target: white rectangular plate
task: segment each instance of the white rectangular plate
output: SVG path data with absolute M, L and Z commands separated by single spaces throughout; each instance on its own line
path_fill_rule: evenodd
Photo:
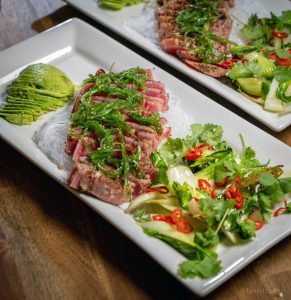
M 270 158 L 273 165 L 282 164 L 290 168 L 291 164 L 291 152 L 289 147 L 259 129 L 167 73 L 86 23 L 77 19 L 72 19 L 54 28 L 1 52 L 0 53 L 0 95 L 8 84 L 26 65 L 37 62 L 50 63 L 62 69 L 74 82 L 79 83 L 90 73 L 95 73 L 97 68 L 109 69 L 115 62 L 114 71 L 118 71 L 137 66 L 153 69 L 154 77 L 166 84 L 172 97 L 170 110 L 166 115 L 175 135 L 183 136 L 188 130 L 190 122 L 221 124 L 224 129 L 224 138 L 237 150 L 241 149 L 239 134 L 242 133 L 247 144 L 255 149 L 260 160 L 264 162 Z M 70 190 L 78 197 L 110 222 L 143 249 L 176 278 L 196 294 L 203 296 L 209 293 L 244 267 L 265 251 L 291 233 L 291 216 L 284 215 L 273 220 L 258 232 L 257 238 L 249 244 L 232 247 L 221 245 L 218 250 L 223 268 L 217 277 L 206 280 L 197 279 L 185 280 L 177 277 L 177 267 L 184 257 L 162 242 L 144 234 L 139 226 L 131 216 L 125 214 L 120 207 L 111 205 L 75 191 Z M 57 168 L 34 143 L 32 139 L 33 134 L 49 119 L 60 112 L 52 112 L 43 119 L 36 122 L 29 126 L 18 126 L 11 124 L 0 118 L 0 137 L 6 141 L 54 179 L 67 188 L 68 173 Z M 176 117 L 183 114 L 183 120 Z M 21 54 L 25 52 L 25 57 Z
M 216 79 L 205 75 L 192 69 L 175 57 L 166 53 L 156 44 L 152 40 L 148 39 L 131 28 L 124 24 L 132 18 L 140 16 L 144 13 L 145 4 L 141 4 L 125 8 L 120 11 L 113 11 L 99 7 L 96 0 L 64 0 L 71 5 L 130 41 L 136 44 L 183 73 L 214 91 L 242 109 L 257 119 L 270 128 L 275 131 L 281 131 L 291 124 L 291 113 L 282 115 L 264 110 L 261 106 L 251 101 L 230 87 Z M 248 16 L 252 13 L 257 13 L 261 17 L 265 16 L 270 17 L 270 11 L 278 15 L 283 11 L 290 9 L 290 1 L 286 0 L 279 0 L 275 1 L 269 0 L 236 0 L 236 6 L 233 10 L 233 14 L 240 20 L 246 21 Z M 241 27 L 240 22 L 233 18 L 234 23 L 232 33 L 230 37 L 233 40 L 238 41 L 238 28 Z

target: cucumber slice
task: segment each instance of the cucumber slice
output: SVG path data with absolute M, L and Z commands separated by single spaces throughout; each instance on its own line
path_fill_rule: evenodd
M 282 102 L 276 95 L 277 90 L 279 85 L 279 82 L 275 79 L 273 79 L 271 84 L 269 92 L 266 98 L 264 107 L 267 111 L 268 110 L 276 112 L 282 112 L 283 110 L 283 106 Z
M 262 87 L 264 80 L 260 78 L 239 78 L 238 77 L 237 82 L 242 90 L 248 94 L 254 96 L 260 97 L 263 96 Z

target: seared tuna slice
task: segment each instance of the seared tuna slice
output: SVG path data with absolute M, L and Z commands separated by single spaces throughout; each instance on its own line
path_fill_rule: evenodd
M 169 98 L 163 83 L 154 80 L 152 71 L 148 69 L 144 70 L 137 68 L 115 74 L 110 73 L 106 76 L 103 70 L 97 71 L 95 77 L 89 77 L 79 93 L 76 97 L 76 101 L 71 119 L 71 127 L 67 138 L 66 152 L 73 158 L 74 164 L 68 183 L 70 187 L 110 203 L 119 204 L 128 201 L 145 192 L 154 180 L 157 170 L 151 163 L 151 153 L 156 150 L 160 142 L 170 135 L 170 129 L 165 118 L 160 118 L 157 113 L 168 109 L 168 102 Z M 126 79 L 121 83 L 122 78 Z

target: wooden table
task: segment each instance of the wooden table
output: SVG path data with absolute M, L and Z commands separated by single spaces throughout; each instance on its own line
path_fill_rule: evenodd
M 196 297 L 179 283 L 146 254 L 111 225 L 23 157 L 0 139 L 0 299 L 192 299 Z M 288 145 L 291 146 L 291 126 L 280 133 L 273 132 L 251 117 L 219 96 L 189 79 L 105 28 L 59 0 L 2 0 L 0 15 L 0 51 L 72 17 L 78 17 L 95 26 L 144 56 L 216 101 L 274 136 Z M 288 237 L 210 295 L 207 299 L 270 299 L 281 296 L 286 299 L 291 299 L 291 238 Z

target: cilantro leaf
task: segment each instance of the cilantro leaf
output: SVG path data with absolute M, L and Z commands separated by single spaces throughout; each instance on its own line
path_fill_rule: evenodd
M 281 83 L 283 83 L 287 81 L 291 80 L 291 70 L 290 68 L 282 67 L 277 67 L 277 68 L 274 73 L 274 78 Z
M 258 201 L 260 209 L 260 212 L 265 222 L 267 222 L 271 217 L 272 216 L 271 205 L 272 204 L 270 198 L 266 195 L 263 193 L 259 193 L 258 196 Z
M 158 172 L 156 174 L 155 179 L 153 183 L 155 184 L 159 183 L 163 184 L 168 185 L 168 180 L 167 173 L 168 167 L 164 161 L 161 157 L 159 153 L 160 152 L 154 151 L 151 156 L 151 160 L 154 166 L 158 168 Z
M 227 209 L 232 208 L 233 208 L 234 204 L 233 200 L 215 199 L 215 200 L 208 198 L 210 197 L 204 197 L 206 198 L 201 198 L 199 201 L 199 208 L 203 216 L 209 227 L 213 227 L 219 224 L 219 223 L 222 219 Z
M 228 160 L 224 161 L 222 165 L 219 165 L 215 167 L 214 172 L 214 180 L 217 184 L 218 183 L 224 180 L 226 176 L 227 177 L 230 177 L 234 175 L 234 174 L 238 172 L 238 166 L 234 159 L 232 160 Z
M 239 229 L 239 234 L 242 239 L 249 239 L 255 236 L 255 228 L 256 226 L 254 221 L 250 220 L 246 220 L 245 222 L 241 223 L 240 230 Z
M 192 194 L 192 190 L 188 183 L 186 182 L 182 185 L 177 182 L 174 182 L 172 186 L 175 192 L 178 199 L 179 204 L 183 209 L 188 211 L 189 209 L 188 202 L 193 198 Z
M 244 151 L 242 153 L 240 157 L 240 167 L 243 168 L 248 169 L 253 167 L 260 166 L 260 162 L 256 159 L 256 155 L 254 150 L 250 147 L 246 147 Z
M 217 274 L 221 269 L 220 261 L 216 259 L 206 256 L 201 260 L 189 260 L 184 262 L 179 265 L 179 275 L 184 278 L 192 278 L 196 276 L 199 276 L 203 278 L 208 278 L 212 277 Z
M 189 148 L 189 147 L 182 138 L 169 138 L 162 146 L 160 150 L 159 151 L 161 157 L 167 165 L 171 164 L 175 162 L 184 156 Z
M 286 193 L 290 193 L 291 191 L 291 177 L 287 177 L 289 178 L 280 178 L 279 180 L 280 186 L 283 192 Z
M 270 198 L 271 202 L 276 202 L 280 201 L 284 198 L 285 194 L 282 190 L 280 184 L 279 180 L 275 178 L 272 174 L 266 173 L 264 174 L 262 174 L 259 179 L 259 182 L 263 188 L 263 190 L 262 192 Z
M 252 220 L 247 220 L 248 218 L 248 214 L 246 211 L 242 210 L 232 210 L 232 211 L 228 216 L 223 225 L 224 231 L 231 232 L 236 235 L 241 239 L 244 240 L 248 240 L 255 236 L 255 224 Z
M 201 125 L 203 124 L 192 124 L 191 127 L 191 135 L 188 135 L 186 138 L 187 143 L 193 147 L 197 146 L 203 143 L 207 143 L 213 146 L 216 146 L 216 148 L 222 149 L 226 148 L 226 145 L 224 141 L 222 141 L 223 130 L 222 127 L 217 125 L 208 123 L 208 124 Z
M 194 242 L 204 248 L 208 247 L 212 247 L 218 244 L 220 240 L 218 234 L 213 231 L 213 230 L 210 228 L 203 232 L 197 232 L 194 237 Z

